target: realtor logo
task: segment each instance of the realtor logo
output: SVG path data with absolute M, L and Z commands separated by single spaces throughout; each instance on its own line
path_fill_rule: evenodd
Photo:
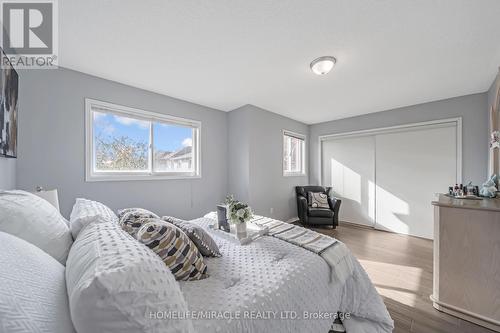
M 57 0 L 34 0 L 27 2 L 16 0 L 1 0 L 1 15 L 3 23 L 2 40 L 2 48 L 7 55 L 11 63 L 17 68 L 52 68 L 57 67 L 57 53 L 58 49 L 57 44 Z

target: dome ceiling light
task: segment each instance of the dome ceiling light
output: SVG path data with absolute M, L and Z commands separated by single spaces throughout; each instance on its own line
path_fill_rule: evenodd
M 327 74 L 332 70 L 336 63 L 336 58 L 332 56 L 323 56 L 316 59 L 311 62 L 310 67 L 313 72 L 318 75 L 323 75 Z

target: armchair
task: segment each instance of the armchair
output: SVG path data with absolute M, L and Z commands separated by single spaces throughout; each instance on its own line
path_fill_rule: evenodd
M 334 229 L 338 225 L 338 218 L 341 200 L 330 196 L 331 187 L 315 186 L 296 186 L 296 190 L 298 214 L 300 221 L 303 225 L 332 225 Z M 329 208 L 319 208 L 311 207 L 308 202 L 308 192 L 322 192 L 327 195 L 328 199 Z

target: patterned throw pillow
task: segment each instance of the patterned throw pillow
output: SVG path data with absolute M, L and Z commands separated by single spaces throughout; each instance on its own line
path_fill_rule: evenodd
M 128 233 L 135 238 L 138 231 L 145 223 L 150 222 L 150 219 L 158 219 L 159 217 L 155 214 L 146 210 L 138 208 L 140 209 L 128 209 L 120 218 L 119 223 L 123 230 L 124 230 Z
M 148 210 L 141 208 L 126 208 L 124 209 L 118 210 L 117 214 L 118 218 L 119 219 L 120 219 L 127 213 L 132 212 L 141 213 L 154 216 L 155 218 L 159 218 L 159 216 Z
M 329 208 L 328 200 L 328 196 L 325 193 L 321 192 L 308 192 L 308 197 L 309 205 L 314 208 Z
M 143 225 L 141 229 L 137 232 L 137 240 L 148 247 L 156 253 L 170 269 L 177 280 L 182 280 L 186 281 L 193 280 L 200 280 L 208 277 L 207 268 L 202 256 L 192 241 L 178 228 L 172 224 L 158 219 L 156 219 Z
M 194 223 L 182 220 L 174 217 L 169 216 L 165 216 L 161 219 L 171 223 L 182 230 L 190 239 L 197 247 L 200 252 L 204 256 L 220 257 L 221 255 L 218 247 L 216 243 L 210 235 L 200 226 Z

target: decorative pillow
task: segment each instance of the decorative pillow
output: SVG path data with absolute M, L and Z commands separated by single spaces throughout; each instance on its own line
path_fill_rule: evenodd
M 321 192 L 308 192 L 308 197 L 309 205 L 314 208 L 329 208 L 328 197 L 325 193 Z
M 71 315 L 75 329 L 80 333 L 111 332 L 131 333 L 144 332 L 150 333 L 163 332 L 193 332 L 192 321 L 188 318 L 170 318 L 158 315 L 166 313 L 185 313 L 188 309 L 178 283 L 170 271 L 157 255 L 122 230 L 119 225 L 112 223 L 91 223 L 81 231 L 69 254 L 66 269 L 66 279 Z
M 148 210 L 141 208 L 126 208 L 124 209 L 118 210 L 117 215 L 119 220 L 126 214 L 130 212 L 134 212 L 143 214 L 147 215 L 151 215 L 155 218 L 159 218 L 159 216 Z
M 81 198 L 77 198 L 72 210 L 70 217 L 70 229 L 74 240 L 82 229 L 84 227 L 90 223 L 97 220 L 105 221 L 118 224 L 118 218 L 110 208 L 103 204 L 99 202 L 94 201 Z
M 221 255 L 218 247 L 216 243 L 210 235 L 200 226 L 194 223 L 186 221 L 173 217 L 167 216 L 163 216 L 162 220 L 172 223 L 183 231 L 197 247 L 201 254 L 204 256 L 220 257 Z
M 47 201 L 31 193 L 23 191 L 16 190 L 14 191 L 0 191 L 0 230 L 18 237 L 31 243 L 46 252 L 64 265 L 73 240 L 66 221 L 55 207 Z
M 122 214 L 120 218 L 119 223 L 123 230 L 124 230 L 128 233 L 135 238 L 138 231 L 142 226 L 152 218 L 159 219 L 157 215 L 149 211 L 143 209 L 137 208 L 128 209 Z M 118 212 L 121 213 L 122 211 Z
M 137 240 L 151 249 L 159 256 L 170 269 L 177 280 L 199 280 L 208 277 L 207 273 L 207 267 L 200 253 L 194 243 L 178 228 L 172 224 L 158 219 L 143 225 L 137 234 Z
M 57 333 L 74 332 L 70 314 L 66 289 L 64 266 L 48 254 L 37 247 L 21 239 L 6 233 L 0 232 L 0 260 L 2 267 L 0 271 L 0 332 L 50 332 Z

